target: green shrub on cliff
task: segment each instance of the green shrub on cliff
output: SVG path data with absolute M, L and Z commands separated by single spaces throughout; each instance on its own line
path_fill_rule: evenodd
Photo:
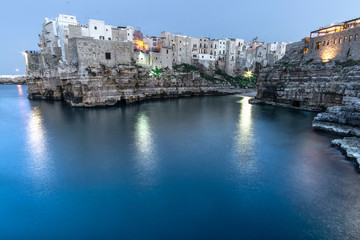
M 154 66 L 156 67 L 151 70 L 149 75 L 152 77 L 160 77 L 162 73 L 166 71 L 167 70 L 162 68 L 160 69 L 156 66 Z

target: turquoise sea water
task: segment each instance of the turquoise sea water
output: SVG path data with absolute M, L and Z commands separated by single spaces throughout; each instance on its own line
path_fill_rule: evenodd
M 360 176 L 338 151 L 329 146 L 334 136 L 314 131 L 310 126 L 315 113 L 265 106 L 249 105 L 246 98 L 238 96 L 200 97 L 155 101 L 103 109 L 73 109 L 59 102 L 31 101 L 26 99 L 26 86 L 0 86 L 0 239 L 360 239 Z

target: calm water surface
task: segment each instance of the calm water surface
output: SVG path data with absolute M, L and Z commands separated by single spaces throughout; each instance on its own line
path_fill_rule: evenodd
M 59 102 L 28 101 L 25 86 L 0 86 L 0 239 L 240 239 L 360 239 L 360 176 L 338 151 L 330 147 L 330 142 L 335 136 L 313 131 L 310 125 L 315 113 L 263 106 L 248 105 L 247 99 L 239 96 L 201 97 L 150 102 L 104 109 L 73 109 Z

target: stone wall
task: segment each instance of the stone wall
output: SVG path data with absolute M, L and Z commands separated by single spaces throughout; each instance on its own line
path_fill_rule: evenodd
M 304 55 L 304 59 L 307 60 L 311 59 L 324 61 L 325 62 L 332 60 L 343 61 L 350 58 L 356 60 L 360 59 L 360 40 L 359 36 L 360 32 L 360 27 L 356 27 L 346 30 L 313 38 L 310 38 L 309 43 L 305 44 L 304 48 L 308 48 L 308 53 Z
M 30 51 L 26 51 L 25 54 L 27 72 L 39 71 L 43 66 L 41 58 L 41 54 L 38 52 Z
M 88 38 L 73 38 L 69 40 L 69 53 L 70 51 L 68 62 L 76 64 L 79 69 L 79 73 L 85 73 L 87 68 L 91 67 L 95 68 L 99 66 L 99 63 L 107 67 L 113 67 L 120 64 L 130 64 L 134 57 L 133 44 L 129 42 L 105 41 Z

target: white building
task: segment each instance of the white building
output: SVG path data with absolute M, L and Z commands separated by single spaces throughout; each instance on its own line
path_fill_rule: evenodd
M 59 47 L 61 48 L 63 62 L 66 58 L 66 52 L 68 40 L 71 36 L 82 37 L 90 37 L 94 39 L 105 40 L 112 41 L 117 39 L 113 39 L 113 33 L 114 29 L 120 29 L 110 25 L 106 25 L 104 21 L 98 20 L 89 19 L 87 25 L 81 25 L 75 16 L 62 14 L 59 14 L 58 18 L 53 19 L 45 18 L 45 22 L 43 25 L 43 40 L 44 46 Z M 124 37 L 116 40 L 120 41 L 133 41 L 134 28 L 131 26 L 127 26 L 122 28 L 124 32 Z M 79 30 L 71 33 L 68 26 L 77 26 L 73 29 Z

